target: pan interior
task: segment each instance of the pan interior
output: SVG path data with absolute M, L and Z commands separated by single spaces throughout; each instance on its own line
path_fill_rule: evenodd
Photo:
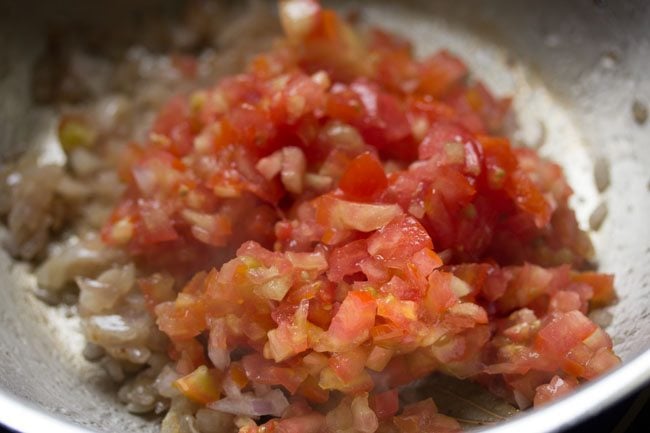
M 640 1 L 600 7 L 587 1 L 571 2 L 552 1 L 533 5 L 511 0 L 489 2 L 436 2 L 339 2 L 336 7 L 362 9 L 364 20 L 381 25 L 413 40 L 420 56 L 444 47 L 462 56 L 476 77 L 485 81 L 498 95 L 512 95 L 516 116 L 514 138 L 523 145 L 542 145 L 541 153 L 561 163 L 575 192 L 573 204 L 583 228 L 588 226 L 589 215 L 602 200 L 608 204 L 609 215 L 600 231 L 592 235 L 601 271 L 615 273 L 620 301 L 601 315 L 612 314 L 608 330 L 614 337 L 616 351 L 626 361 L 650 348 L 650 272 L 647 266 L 650 255 L 650 232 L 647 228 L 649 208 L 650 126 L 635 122 L 631 109 L 634 99 L 650 95 L 650 83 L 644 76 L 650 68 L 650 36 L 643 25 L 650 19 L 650 9 Z M 0 389 L 25 399 L 50 412 L 99 431 L 157 431 L 158 427 L 149 420 L 128 414 L 116 400 L 115 389 L 99 367 L 85 361 L 81 355 L 84 344 L 73 306 L 49 306 L 34 298 L 35 282 L 28 265 L 12 262 L 4 251 L 0 253 Z M 41 146 L 51 158 L 59 158 L 53 133 L 53 112 L 31 106 L 28 95 L 30 67 L 44 43 L 44 24 L 53 13 L 84 18 L 93 8 L 77 8 L 79 2 L 69 0 L 54 6 L 50 5 L 29 16 L 1 3 L 0 24 L 17 36 L 11 40 L 0 37 L 0 149 L 3 160 L 30 146 Z M 611 164 L 611 186 L 603 193 L 598 193 L 594 183 L 594 160 L 605 157 Z M 134 5 L 119 1 L 111 15 L 119 20 L 121 9 L 152 6 L 145 0 Z

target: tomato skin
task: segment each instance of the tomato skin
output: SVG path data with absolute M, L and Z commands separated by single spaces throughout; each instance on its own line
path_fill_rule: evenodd
M 347 197 L 353 200 L 364 201 L 370 201 L 383 192 L 388 185 L 388 182 L 383 168 L 378 159 L 369 153 L 363 153 L 352 160 L 343 175 L 339 181 L 339 187 Z

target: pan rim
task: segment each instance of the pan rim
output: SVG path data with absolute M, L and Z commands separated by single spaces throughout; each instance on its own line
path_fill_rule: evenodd
M 593 382 L 584 384 L 577 391 L 546 406 L 521 413 L 510 419 L 498 424 L 484 427 L 475 431 L 494 433 L 553 433 L 572 426 L 602 411 L 650 382 L 650 350 L 646 350 L 631 360 Z M 45 431 L 53 433 L 85 433 L 97 431 L 83 426 L 61 416 L 47 411 L 32 402 L 27 401 L 0 388 L 0 405 L 3 409 L 0 413 L 0 424 L 21 433 L 41 433 Z

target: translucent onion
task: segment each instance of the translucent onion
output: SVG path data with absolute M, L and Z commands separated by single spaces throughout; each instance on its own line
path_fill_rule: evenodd
M 170 365 L 166 365 L 162 370 L 154 382 L 154 386 L 157 390 L 161 396 L 165 397 L 170 398 L 180 395 L 180 391 L 172 384 L 181 377 Z
M 374 411 L 368 406 L 368 393 L 363 394 L 355 397 L 351 404 L 351 408 L 353 416 L 353 426 L 358 432 L 365 433 L 374 433 L 378 427 L 378 419 Z
M 132 263 L 125 266 L 111 269 L 101 274 L 97 279 L 93 279 L 84 277 L 77 277 L 75 280 L 80 289 L 80 294 L 79 303 L 82 314 L 94 314 L 111 309 L 121 297 L 130 291 L 135 281 L 135 268 Z
M 281 416 L 285 409 L 290 405 L 281 390 L 275 389 L 261 397 L 256 396 L 252 393 L 245 393 L 238 397 L 227 397 L 212 403 L 208 404 L 209 408 L 215 410 L 236 415 L 240 415 L 254 417 L 269 415 L 277 417 Z

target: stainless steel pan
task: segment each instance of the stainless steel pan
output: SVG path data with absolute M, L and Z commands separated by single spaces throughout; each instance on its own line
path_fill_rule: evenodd
M 641 109 L 650 102 L 650 4 L 645 1 L 594 1 L 590 0 L 530 2 L 512 0 L 425 1 L 360 3 L 368 20 L 379 22 L 415 40 L 422 54 L 445 45 L 464 57 L 474 72 L 500 93 L 514 94 L 519 126 L 518 138 L 529 143 L 546 137 L 541 151 L 562 163 L 576 192 L 575 205 L 583 225 L 599 202 L 606 200 L 610 213 L 601 230 L 593 235 L 602 271 L 615 273 L 620 301 L 609 309 L 613 319 L 608 331 L 614 336 L 616 349 L 625 362 L 621 367 L 574 394 L 543 409 L 527 412 L 505 423 L 489 428 L 490 432 L 552 432 L 599 411 L 650 380 L 650 122 L 644 124 Z M 102 371 L 82 359 L 83 340 L 70 307 L 45 305 L 33 297 L 34 282 L 25 266 L 14 263 L 0 250 L 0 422 L 26 433 L 98 431 L 157 431 L 154 422 L 127 413 L 118 402 Z M 114 21 L 119 26 L 132 10 L 162 7 L 159 1 L 77 2 L 4 1 L 0 1 L 0 158 L 5 159 L 47 139 L 53 113 L 32 106 L 28 91 L 33 60 L 44 46 L 46 23 L 53 18 L 82 20 L 88 23 Z M 597 158 L 606 158 L 611 163 L 611 186 L 601 195 L 594 186 L 593 167 Z M 341 2 L 343 7 L 356 6 L 351 2 Z M 636 119 L 632 108 L 636 101 Z

